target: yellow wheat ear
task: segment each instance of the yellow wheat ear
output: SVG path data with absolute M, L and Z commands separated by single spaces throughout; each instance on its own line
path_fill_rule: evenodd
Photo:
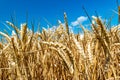
M 17 35 L 18 38 L 19 33 L 20 33 L 18 28 L 16 27 L 18 26 L 16 26 L 12 23 L 8 21 L 5 22 L 14 29 Z
M 69 36 L 69 28 L 68 24 L 67 17 L 66 13 L 64 11 L 64 19 L 66 28 L 66 32 L 68 33 Z
M 4 36 L 9 43 L 11 40 L 11 38 L 6 34 L 2 32 L 0 32 L 0 35 Z
M 23 24 L 21 24 L 21 37 L 22 47 L 23 51 L 25 49 L 25 45 L 27 41 L 28 37 L 27 36 L 27 24 L 25 23 Z
M 21 24 L 21 40 L 24 41 L 26 33 L 27 33 L 27 24 L 25 23 L 23 24 Z

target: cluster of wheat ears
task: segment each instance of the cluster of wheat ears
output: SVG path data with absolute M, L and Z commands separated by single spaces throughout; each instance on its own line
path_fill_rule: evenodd
M 59 24 L 59 26 L 55 29 L 49 29 L 47 30 L 43 29 L 42 32 L 35 32 L 29 29 L 27 24 L 22 24 L 20 29 L 9 21 L 7 21 L 7 24 L 11 26 L 14 29 L 15 33 L 13 33 L 10 37 L 8 34 L 1 32 L 0 33 L 4 37 L 2 41 L 0 43 L 0 79 L 3 80 L 120 80 L 120 29 L 120 25 L 112 27 L 109 29 L 107 29 L 105 24 L 98 17 L 94 17 L 93 21 L 95 22 L 91 24 L 92 31 L 90 31 L 84 28 L 84 26 L 80 25 L 84 33 L 83 38 L 81 38 L 81 34 L 75 34 L 70 32 L 69 29 L 66 14 L 64 15 L 65 21 L 65 26 L 62 25 L 64 24 Z

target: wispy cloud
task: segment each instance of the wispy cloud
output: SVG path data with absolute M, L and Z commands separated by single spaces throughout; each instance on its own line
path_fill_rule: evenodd
M 88 18 L 84 16 L 79 16 L 81 17 L 78 17 L 76 21 L 71 22 L 72 27 L 73 26 L 76 26 L 84 22 L 85 20 L 86 22 Z

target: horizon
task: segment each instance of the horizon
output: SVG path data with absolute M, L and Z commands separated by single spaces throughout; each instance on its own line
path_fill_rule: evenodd
M 11 23 L 11 17 L 12 15 L 15 20 L 17 22 L 15 22 L 18 27 L 20 27 L 20 24 L 26 22 L 26 15 L 28 12 L 28 20 L 29 28 L 31 28 L 31 22 L 33 22 L 35 27 L 35 32 L 37 29 L 38 23 L 40 23 L 41 30 L 43 26 L 43 28 L 48 28 L 48 24 L 49 25 L 51 29 L 51 27 L 59 25 L 58 24 L 58 20 L 60 20 L 64 25 L 64 12 L 66 12 L 69 26 L 75 32 L 73 33 L 77 33 L 82 30 L 81 29 L 79 26 L 80 24 L 84 25 L 85 28 L 90 29 L 90 23 L 87 16 L 82 8 L 82 6 L 84 6 L 88 13 L 90 17 L 95 16 L 95 12 L 96 10 L 99 16 L 100 16 L 102 20 L 108 20 L 113 16 L 115 17 L 112 19 L 111 26 L 119 24 L 118 23 L 118 16 L 114 11 L 118 12 L 117 11 L 117 6 L 116 1 L 102 0 L 101 1 L 97 0 L 78 0 L 74 1 L 54 0 L 49 1 L 47 0 L 41 1 L 43 0 L 35 0 L 37 1 L 32 0 L 28 1 L 28 0 L 10 0 L 12 1 L 6 0 L 1 0 L 0 3 L 1 6 L 0 7 L 1 12 L 0 15 L 0 30 L 3 31 L 4 29 L 11 33 L 5 26 L 6 25 L 5 21 L 10 21 Z

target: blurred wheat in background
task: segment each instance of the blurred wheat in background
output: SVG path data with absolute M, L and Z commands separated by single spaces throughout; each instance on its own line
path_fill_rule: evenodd
M 93 17 L 94 24 L 93 22 L 91 26 L 92 27 L 92 31 L 85 29 L 83 25 L 79 25 L 83 30 L 84 34 L 75 34 L 69 31 L 69 30 L 66 13 L 64 13 L 65 25 L 64 27 L 64 25 L 60 23 L 58 27 L 55 30 L 54 28 L 45 30 L 44 28 L 41 33 L 40 31 L 37 32 L 33 32 L 35 31 L 29 29 L 27 23 L 21 24 L 21 29 L 20 29 L 12 23 L 8 21 L 6 23 L 14 29 L 10 37 L 8 34 L 1 32 L 0 33 L 3 37 L 2 39 L 3 39 L 0 43 L 0 79 L 3 80 L 120 80 L 120 25 L 114 26 L 109 29 L 106 28 L 106 24 L 105 26 L 102 21 L 97 17 Z

